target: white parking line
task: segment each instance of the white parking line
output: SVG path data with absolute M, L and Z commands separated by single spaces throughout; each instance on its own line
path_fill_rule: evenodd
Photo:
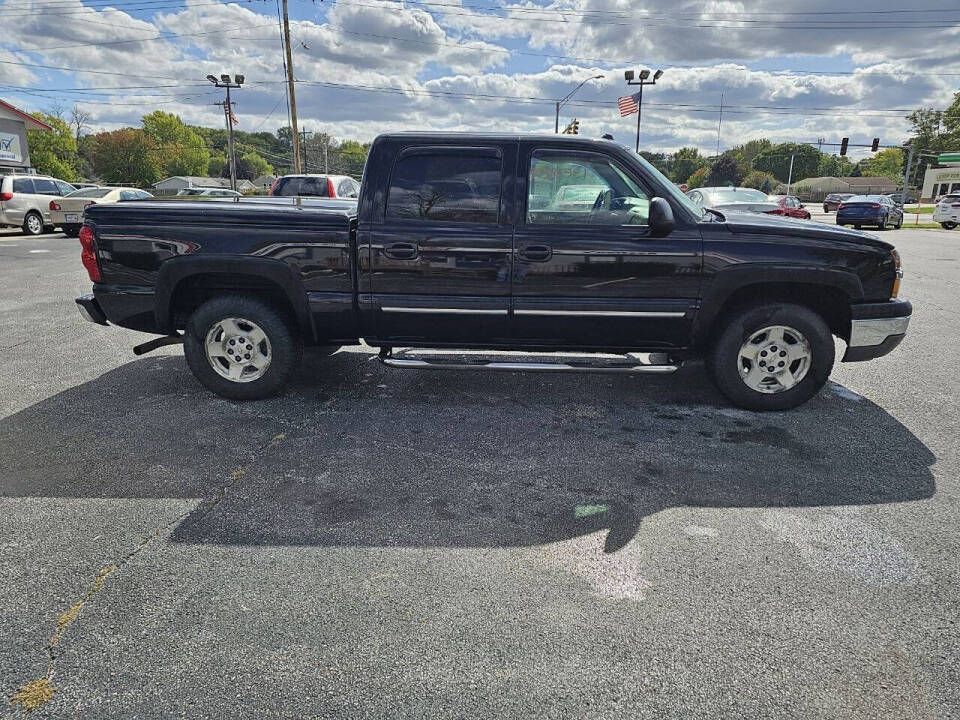
M 49 253 L 50 251 L 51 250 L 43 249 L 33 249 L 35 250 L 31 250 L 28 252 L 32 254 L 43 253 Z

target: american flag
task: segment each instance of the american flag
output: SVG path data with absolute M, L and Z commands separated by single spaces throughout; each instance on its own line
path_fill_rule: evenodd
M 239 122 L 237 117 L 232 108 L 229 109 L 229 114 L 230 120 L 232 125 L 238 125 Z
M 618 106 L 622 117 L 638 112 L 638 103 L 639 93 L 624 97 L 620 97 L 618 100 Z

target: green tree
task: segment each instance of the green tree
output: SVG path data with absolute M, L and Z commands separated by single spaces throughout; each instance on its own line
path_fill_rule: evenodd
M 182 122 L 178 116 L 158 110 L 142 118 L 143 131 L 154 143 L 157 149 L 157 160 L 161 173 L 167 176 L 181 175 L 194 176 L 206 175 L 210 160 L 210 154 L 203 137 Z
M 686 181 L 688 188 L 688 190 L 705 186 L 706 184 L 709 173 L 709 169 L 706 167 L 701 167 L 690 175 Z
M 764 149 L 758 153 L 753 162 L 753 169 L 770 173 L 782 182 L 786 182 L 790 177 L 790 167 L 791 153 L 794 158 L 792 176 L 793 182 L 810 177 L 815 177 L 819 167 L 821 153 L 815 148 L 809 145 L 792 143 L 783 143 Z
M 671 157 L 665 153 L 656 152 L 652 152 L 641 150 L 640 155 L 648 162 L 665 175 L 670 176 L 671 166 Z
M 273 168 L 265 159 L 255 152 L 247 152 L 237 158 L 237 166 L 236 173 L 238 179 L 246 179 L 251 180 L 265 174 L 273 174 Z M 225 168 L 226 176 L 229 176 L 229 168 Z
M 861 162 L 861 171 L 869 176 L 880 176 L 888 178 L 898 183 L 902 183 L 904 170 L 904 152 L 898 148 L 888 148 L 877 152 L 871 157 L 867 158 Z
M 686 182 L 689 186 L 689 179 L 693 173 L 702 168 L 706 168 L 709 162 L 706 158 L 700 155 L 699 150 L 692 147 L 682 147 L 673 155 L 672 162 L 672 179 L 677 183 L 682 183 Z
M 828 154 L 822 154 L 819 160 L 816 176 L 821 177 L 848 177 L 853 168 L 853 164 L 847 157 L 843 156 Z
M 362 173 L 371 144 L 348 140 L 338 144 L 336 155 L 336 164 L 330 163 L 330 172 L 355 176 L 359 177 Z
M 746 175 L 742 182 L 743 187 L 753 188 L 769 194 L 774 191 L 779 182 L 774 176 L 769 173 L 758 170 L 754 170 Z
M 56 177 L 68 181 L 78 180 L 79 159 L 77 143 L 72 130 L 65 121 L 52 115 L 39 114 L 37 117 L 52 127 L 54 131 L 28 130 L 27 133 L 31 162 L 38 172 Z
M 733 155 L 724 154 L 717 158 L 711 166 L 709 172 L 707 179 L 708 186 L 730 186 L 737 185 L 742 176 L 740 174 L 737 161 Z
M 210 177 L 227 177 L 229 174 L 226 156 L 222 153 L 218 151 L 212 151 L 206 174 Z
M 157 160 L 157 151 L 154 141 L 142 130 L 129 128 L 101 133 L 92 138 L 95 142 L 94 169 L 105 182 L 112 184 L 124 184 L 142 187 L 149 187 L 160 179 L 161 167 Z

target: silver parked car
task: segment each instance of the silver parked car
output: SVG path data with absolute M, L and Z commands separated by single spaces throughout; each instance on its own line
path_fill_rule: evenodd
M 62 180 L 43 175 L 9 174 L 0 177 L 0 226 L 20 226 L 25 234 L 38 235 L 54 225 L 50 213 L 50 203 L 52 198 L 66 195 L 77 190 L 74 186 Z
M 719 211 L 724 213 L 731 212 L 741 212 L 779 214 L 780 208 L 779 203 L 769 200 L 767 194 L 755 189 L 739 187 L 704 187 L 691 190 L 686 193 L 694 202 L 702 207 Z

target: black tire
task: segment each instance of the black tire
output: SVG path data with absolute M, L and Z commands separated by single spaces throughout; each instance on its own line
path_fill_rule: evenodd
M 300 362 L 303 348 L 302 341 L 291 320 L 272 306 L 254 297 L 239 295 L 228 295 L 211 299 L 194 311 L 187 324 L 184 339 L 184 355 L 193 374 L 206 388 L 223 397 L 234 400 L 255 400 L 268 397 L 280 391 L 287 383 Z M 231 317 L 242 318 L 258 325 L 266 335 L 270 349 L 270 362 L 263 375 L 257 379 L 245 382 L 230 380 L 215 371 L 205 349 L 207 335 L 221 321 Z
M 25 235 L 32 236 L 38 236 L 44 233 L 45 229 L 42 216 L 38 212 L 30 211 L 25 215 L 22 227 L 22 231 Z
M 66 225 L 61 228 L 64 234 L 70 237 L 78 237 L 82 226 L 80 225 Z
M 829 209 L 825 204 L 823 207 L 823 212 L 825 213 L 829 213 Z
M 863 227 L 862 226 L 858 224 L 855 224 L 854 227 L 854 229 L 859 230 Z
M 878 230 L 882 231 L 886 231 L 888 228 L 888 216 L 885 216 L 880 224 L 878 224 Z
M 797 304 L 771 302 L 742 308 L 725 317 L 705 358 L 708 372 L 716 386 L 731 402 L 745 409 L 764 411 L 791 409 L 803 404 L 819 392 L 828 379 L 835 360 L 834 342 L 830 329 L 820 315 L 806 307 Z M 748 386 L 741 376 L 740 348 L 753 334 L 772 324 L 786 326 L 802 333 L 810 347 L 810 364 L 805 376 L 792 388 L 773 393 L 760 392 Z
M 959 223 L 951 222 L 945 222 L 941 223 L 941 225 L 944 229 L 948 230 L 952 230 L 956 228 L 958 224 Z

